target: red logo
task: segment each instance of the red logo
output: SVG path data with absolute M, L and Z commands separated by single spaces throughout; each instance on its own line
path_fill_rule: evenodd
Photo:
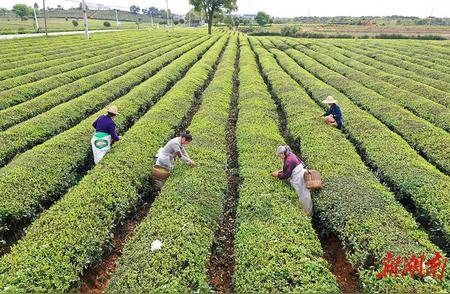
M 425 276 L 431 276 L 438 279 L 442 281 L 444 277 L 444 272 L 447 265 L 448 259 L 444 257 L 441 253 L 437 252 L 434 257 L 424 263 L 424 255 L 417 256 L 413 255 L 410 258 L 399 256 L 394 257 L 392 252 L 388 251 L 386 256 L 383 260 L 383 269 L 380 273 L 376 274 L 377 279 L 381 279 L 387 277 L 388 275 L 398 277 L 399 273 L 399 267 L 402 263 L 403 267 L 400 273 L 402 277 L 403 276 L 410 275 L 414 278 L 415 276 L 422 277 L 423 275 L 424 266 L 426 266 Z

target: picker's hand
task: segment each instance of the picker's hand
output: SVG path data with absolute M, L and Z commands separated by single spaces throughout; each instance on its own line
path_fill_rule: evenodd
M 278 177 L 278 175 L 280 171 L 278 170 L 271 173 L 273 174 L 270 174 L 274 177 Z

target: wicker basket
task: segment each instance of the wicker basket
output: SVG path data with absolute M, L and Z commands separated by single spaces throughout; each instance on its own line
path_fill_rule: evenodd
M 304 178 L 306 185 L 306 186 L 309 190 L 313 190 L 320 189 L 322 185 L 321 184 L 321 179 L 320 174 L 318 171 L 312 170 L 307 170 L 304 174 Z
M 337 122 L 336 121 L 332 115 L 330 115 L 325 118 L 327 123 L 329 124 L 333 124 Z
M 166 168 L 158 165 L 154 165 L 152 168 L 152 175 L 153 179 L 158 181 L 165 182 L 166 180 L 170 175 L 170 170 L 169 170 Z

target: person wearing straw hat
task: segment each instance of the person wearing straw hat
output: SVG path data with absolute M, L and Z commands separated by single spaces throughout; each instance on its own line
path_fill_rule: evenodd
M 339 106 L 336 103 L 338 102 L 331 96 L 327 96 L 326 100 L 322 101 L 323 103 L 327 104 L 329 108 L 328 109 L 323 115 L 325 118 L 325 122 L 330 125 L 339 129 L 342 129 L 343 121 L 342 117 L 342 113 Z
M 284 162 L 283 170 L 278 170 L 273 172 L 272 175 L 273 176 L 283 180 L 286 179 L 288 180 L 295 190 L 297 194 L 302 207 L 306 214 L 311 216 L 313 211 L 313 206 L 309 189 L 306 186 L 304 178 L 304 174 L 306 171 L 302 162 L 291 150 L 289 146 L 279 146 L 276 150 L 276 155 Z
M 121 139 L 121 137 L 117 135 L 116 130 L 116 126 L 114 122 L 115 117 L 120 114 L 117 106 L 111 106 L 107 111 L 107 115 L 102 115 L 96 119 L 92 125 L 95 129 L 95 132 L 92 138 L 91 143 L 94 159 L 95 164 L 98 164 L 103 157 L 110 151 L 112 143 Z

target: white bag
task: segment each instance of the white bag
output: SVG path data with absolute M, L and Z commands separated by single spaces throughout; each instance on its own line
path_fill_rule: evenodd
M 93 135 L 93 136 L 91 140 L 91 144 L 93 153 L 94 161 L 95 164 L 98 164 L 106 154 L 108 152 L 111 150 L 111 143 L 112 139 L 110 134 L 102 132 L 98 132 Z
M 306 186 L 304 178 L 304 174 L 307 170 L 302 166 L 304 165 L 300 164 L 294 169 L 289 181 L 297 193 L 298 197 L 303 209 L 307 214 L 311 216 L 313 212 L 313 206 L 310 191 Z

